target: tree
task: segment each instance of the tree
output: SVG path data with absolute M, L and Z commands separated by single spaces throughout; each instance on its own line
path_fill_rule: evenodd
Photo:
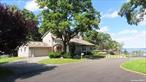
M 139 22 L 144 20 L 144 16 L 146 15 L 146 0 L 131 0 L 128 2 L 123 4 L 123 5 L 120 10 L 119 15 L 122 17 L 126 17 L 128 23 L 132 25 L 133 24 L 137 25 Z
M 99 39 L 98 32 L 94 30 L 91 31 L 89 31 L 85 32 L 84 36 L 83 36 L 85 40 L 86 40 L 94 44 L 98 44 L 99 42 L 98 37 Z
M 128 55 L 128 51 L 126 49 L 122 52 L 126 55 Z
M 109 34 L 101 32 L 98 32 L 94 30 L 90 31 L 89 31 L 85 33 L 84 39 L 94 44 L 96 44 L 96 48 L 100 49 L 100 50 L 104 49 L 108 49 L 107 45 L 108 47 L 107 43 L 108 44 L 110 40 L 112 40 Z
M 17 6 L 11 6 L 0 4 L 0 54 L 11 54 L 15 52 L 17 47 L 21 45 L 27 41 L 28 40 L 27 36 L 28 36 L 29 31 L 36 29 L 36 25 L 33 20 L 26 20 L 21 11 L 22 10 L 19 10 L 15 7 Z
M 29 31 L 29 33 L 27 37 L 30 41 L 40 41 L 41 39 L 41 33 L 40 35 L 38 28 L 39 30 L 38 25 L 39 24 L 38 17 L 37 16 L 33 14 L 34 13 L 26 9 L 23 9 L 22 12 L 22 13 L 25 18 L 27 22 L 27 20 L 31 20 L 35 21 L 33 22 L 36 26 L 35 29 Z
M 98 12 L 94 9 L 92 5 L 91 0 L 38 0 L 36 1 L 41 9 L 44 9 L 41 14 L 42 18 L 42 24 L 40 30 L 43 34 L 44 33 L 49 30 L 51 32 L 57 36 L 59 39 L 60 37 L 62 41 L 64 46 L 64 52 L 69 52 L 69 41 L 80 32 L 86 32 L 87 30 L 98 29 L 98 27 L 100 20 L 100 16 L 99 12 Z
M 106 33 L 100 32 L 98 32 L 94 30 L 90 31 L 89 31 L 84 34 L 84 39 L 90 42 L 95 44 L 96 45 L 96 49 L 102 50 L 106 49 L 107 50 L 120 51 L 122 47 L 123 46 L 119 43 L 113 40 L 112 39 L 110 35 Z

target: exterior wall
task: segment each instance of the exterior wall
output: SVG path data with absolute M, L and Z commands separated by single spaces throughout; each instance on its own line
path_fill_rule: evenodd
M 22 46 L 20 47 L 19 48 L 18 53 L 18 57 L 29 57 L 30 52 L 29 51 L 29 47 L 27 46 Z
M 48 45 L 53 47 L 54 45 L 59 44 L 63 45 L 62 41 L 58 39 L 53 40 L 52 35 L 53 34 L 49 32 L 44 38 L 43 36 L 43 42 L 48 44 Z
M 53 46 L 53 42 L 52 35 L 50 32 L 44 37 L 43 38 L 43 42 L 48 44 L 49 46 Z

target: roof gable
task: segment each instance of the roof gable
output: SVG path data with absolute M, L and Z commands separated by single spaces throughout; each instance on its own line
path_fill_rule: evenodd
M 50 33 L 48 30 L 41 38 L 43 39 L 48 33 Z

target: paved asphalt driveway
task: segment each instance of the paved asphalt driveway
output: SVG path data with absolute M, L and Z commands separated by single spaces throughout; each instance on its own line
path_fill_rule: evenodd
M 25 74 L 19 75 L 15 77 L 12 77 L 4 81 L 11 82 L 146 82 L 146 76 L 144 76 L 129 72 L 123 70 L 119 67 L 121 63 L 128 59 L 100 59 L 98 60 L 88 60 L 84 62 L 78 63 L 66 64 L 58 66 L 46 66 L 46 68 L 39 70 L 30 72 Z M 1 80 L 0 82 L 2 82 Z

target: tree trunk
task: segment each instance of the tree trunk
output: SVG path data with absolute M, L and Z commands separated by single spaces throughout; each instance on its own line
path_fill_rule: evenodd
M 69 43 L 67 43 L 66 50 L 67 54 L 68 53 L 70 52 L 69 47 Z
M 66 53 L 66 52 L 69 53 L 70 52 L 69 49 L 69 42 L 63 42 L 63 52 Z
M 67 47 L 66 42 L 63 42 L 63 52 L 66 53 L 66 51 Z

